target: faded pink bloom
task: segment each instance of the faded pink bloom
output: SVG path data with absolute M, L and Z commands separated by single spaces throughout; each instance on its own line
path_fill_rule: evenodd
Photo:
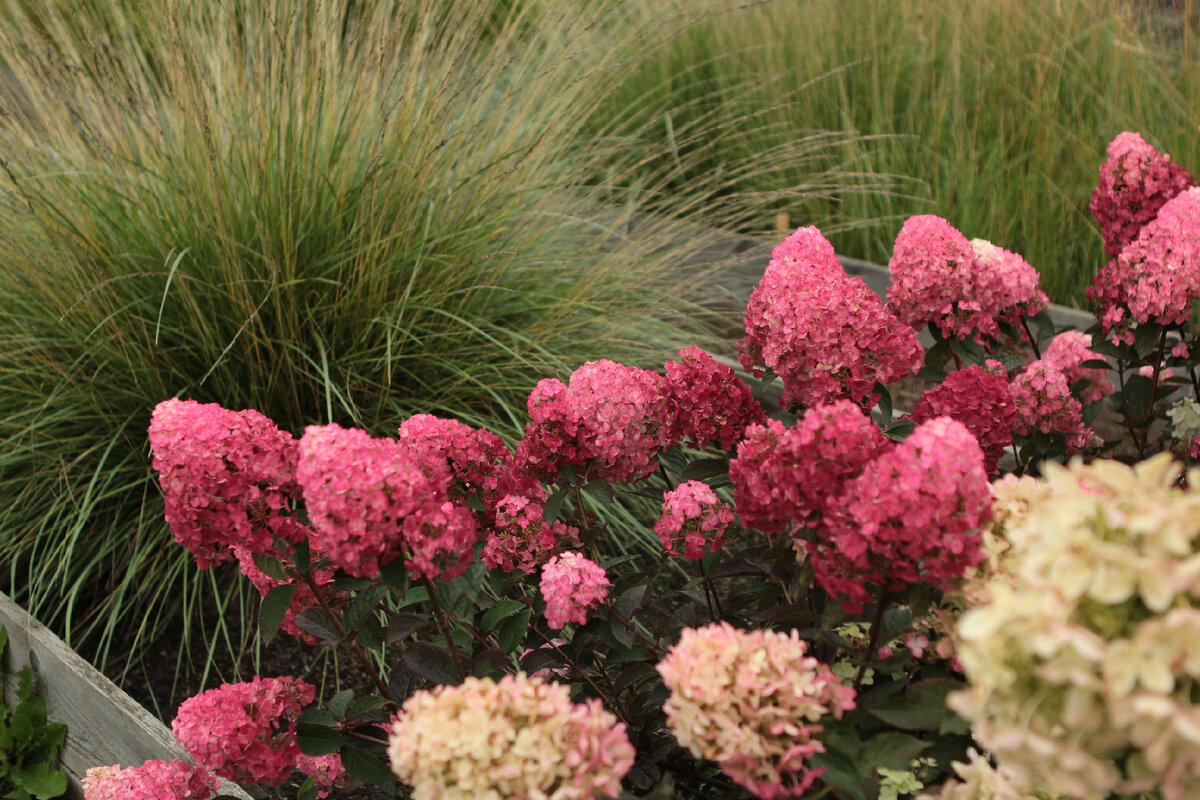
M 1014 399 L 1005 370 L 998 362 L 989 362 L 989 367 L 975 365 L 951 372 L 940 385 L 924 392 L 912 412 L 911 419 L 918 423 L 941 416 L 953 418 L 963 424 L 977 440 L 985 458 L 985 471 L 989 474 L 995 473 L 1004 450 L 1012 441 L 1013 424 L 1016 412 Z
M 165 515 L 176 541 L 192 553 L 201 569 L 234 558 L 229 547 L 236 545 L 264 553 L 272 544 L 275 536 L 294 539 L 303 537 L 300 527 L 287 514 L 299 492 L 294 480 L 298 453 L 293 438 L 256 410 L 230 411 L 217 405 L 172 399 L 159 403 L 152 416 L 148 434 L 164 497 Z
M 771 534 L 816 524 L 824 514 L 831 499 L 840 493 L 845 482 L 858 475 L 864 466 L 891 446 L 868 416 L 851 401 L 842 400 L 809 408 L 793 428 L 786 428 L 776 420 L 750 427 L 729 467 L 729 475 L 734 487 L 734 504 L 744 525 Z
M 88 768 L 82 782 L 85 800 L 206 800 L 219 790 L 220 782 L 205 769 L 179 760 L 166 761 L 150 760 L 139 766 L 122 769 L 119 765 Z
M 481 558 L 489 569 L 501 568 L 508 573 L 517 570 L 532 573 L 552 556 L 564 550 L 581 547 L 578 529 L 559 521 L 549 525 L 545 524 L 544 511 L 547 494 L 543 491 L 531 497 L 520 495 L 507 495 L 496 504 L 494 526 L 490 531 Z
M 302 754 L 296 758 L 295 770 L 313 778 L 318 798 L 324 798 L 328 797 L 332 789 L 344 786 L 346 774 L 341 757 L 338 753 L 318 756 L 310 756 Z
M 1196 460 L 1200 459 L 1200 434 L 1199 436 L 1194 437 L 1189 444 L 1189 459 Z
M 928 324 L 935 326 L 945 338 L 965 339 L 971 337 L 981 342 L 1000 338 L 999 322 L 1019 324 L 1024 317 L 1038 314 L 1049 301 L 1040 288 L 1040 274 L 1019 255 L 981 239 L 969 241 L 947 221 L 935 215 L 918 215 L 907 219 L 898 234 L 890 262 L 891 282 L 888 292 L 888 306 L 901 320 L 915 328 Z
M 418 691 L 406 701 L 389 737 L 388 753 L 394 774 L 412 787 L 414 800 L 440 800 L 444 798 L 552 798 L 556 800 L 589 800 L 620 795 L 622 779 L 634 765 L 635 755 L 624 726 L 594 698 L 583 704 L 571 704 L 569 687 L 518 673 L 500 679 L 468 677 L 462 684 Z
M 1143 226 L 1154 220 L 1165 203 L 1186 189 L 1195 185 L 1195 181 L 1182 166 L 1172 163 L 1169 155 L 1161 154 L 1137 133 L 1125 131 L 1118 135 L 1107 147 L 1108 158 L 1100 168 L 1099 182 L 1091 197 L 1089 205 L 1100 226 L 1106 252 L 1111 256 L 1118 256 L 1127 244 L 1134 240 Z
M 768 368 L 780 376 L 784 387 L 782 406 L 811 406 L 845 397 L 866 408 L 879 400 L 873 389 L 878 382 L 889 383 L 918 370 L 923 353 L 914 333 L 892 316 L 861 278 L 848 278 L 833 253 L 832 248 L 815 227 L 798 229 L 776 252 L 752 294 L 745 315 L 746 336 L 739 342 L 739 363 L 760 378 Z
M 991 518 L 991 492 L 979 444 L 963 424 L 945 416 L 923 422 L 902 444 L 868 464 L 831 506 L 826 529 L 819 531 L 814 541 L 798 540 L 797 544 L 809 554 L 817 583 L 832 594 L 845 596 L 845 607 L 859 610 L 879 591 L 869 589 L 869 583 L 894 592 L 922 582 L 945 590 L 981 559 L 980 530 Z
M 667 444 L 672 423 L 665 379 L 657 373 L 604 360 L 584 364 L 573 373 L 567 385 L 553 379 L 540 381 L 527 402 L 531 420 L 514 457 L 514 471 L 521 477 L 553 482 L 562 468 L 576 465 L 588 478 L 617 482 L 632 482 L 645 477 L 657 466 L 657 454 Z
M 761 798 L 801 797 L 824 770 L 809 768 L 807 759 L 826 750 L 817 736 L 824 728 L 818 721 L 826 715 L 839 719 L 855 706 L 855 690 L 842 684 L 829 668 L 806 653 L 806 644 L 794 630 L 789 634 L 766 630 L 744 632 L 723 621 L 699 629 L 683 628 L 680 640 L 656 667 L 671 694 L 664 705 L 668 726 L 678 741 L 697 757 L 714 761 L 731 779 Z
M 1107 378 L 1109 370 L 1099 367 L 1087 368 L 1080 366 L 1087 360 L 1104 360 L 1102 356 L 1090 350 L 1091 340 L 1087 334 L 1079 331 L 1066 331 L 1054 337 L 1040 360 L 1047 365 L 1064 373 L 1069 387 L 1083 380 L 1085 385 L 1080 394 L 1081 403 L 1091 403 L 1099 400 L 1114 392 L 1114 386 Z
M 1190 353 L 1189 347 L 1182 339 L 1173 346 L 1170 352 L 1172 356 L 1176 358 L 1185 359 L 1189 357 Z
M 750 388 L 736 376 L 732 368 L 715 361 L 712 356 L 697 347 L 680 350 L 680 361 L 668 361 L 665 367 L 667 388 L 673 409 L 670 415 L 673 421 L 669 438 L 671 442 L 681 442 L 688 438 L 697 447 L 716 440 L 722 449 L 728 450 L 741 438 L 748 424 L 765 422 L 766 416 L 760 404 L 752 396 Z
M 1068 451 L 1081 450 L 1087 447 L 1095 434 L 1083 423 L 1081 403 L 1071 395 L 1067 375 L 1044 361 L 1033 361 L 1020 373 L 1013 378 L 1011 384 L 1016 411 L 1013 429 L 1015 434 L 1027 436 L 1037 432 L 1064 436 Z
M 451 473 L 445 458 L 416 450 L 396 440 L 371 438 L 365 431 L 332 425 L 308 427 L 300 442 L 301 455 L 296 475 L 314 531 L 312 545 L 352 576 L 378 577 L 380 565 L 403 555 L 407 567 L 426 577 L 452 578 L 462 573 L 471 560 L 478 533 L 475 520 L 467 508 L 449 501 Z
M 290 776 L 301 753 L 295 739 L 295 721 L 305 706 L 313 702 L 316 688 L 304 681 L 290 677 L 264 678 L 255 677 L 251 682 L 227 684 L 192 697 L 182 703 L 172 724 L 172 731 L 176 739 L 200 765 L 219 776 L 236 782 L 280 784 Z
M 718 497 L 713 489 L 701 481 L 686 481 L 675 489 L 664 492 L 663 515 L 654 527 L 669 555 L 680 556 L 679 545 L 683 545 L 683 555 L 692 560 L 701 559 L 706 553 L 714 552 L 723 546 L 725 535 L 732 526 L 734 519 L 732 508 Z
M 558 630 L 568 623 L 586 624 L 588 611 L 602 603 L 606 597 L 610 584 L 602 568 L 577 552 L 567 551 L 551 558 L 543 567 L 540 585 L 540 589 L 547 606 L 545 615 L 549 628 Z

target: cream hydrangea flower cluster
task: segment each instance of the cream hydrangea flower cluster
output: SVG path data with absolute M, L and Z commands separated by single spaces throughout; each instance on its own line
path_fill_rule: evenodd
M 744 632 L 723 621 L 698 629 L 684 628 L 680 640 L 656 667 L 671 694 L 664 706 L 668 724 L 677 740 L 697 757 L 715 761 L 729 777 L 761 798 L 801 797 L 822 771 L 808 767 L 808 758 L 825 748 L 814 736 L 822 731 L 821 718 L 830 715 L 838 718 L 855 707 L 855 690 L 841 683 L 828 666 L 807 655 L 806 644 L 795 630 L 788 634 L 767 630 Z
M 526 800 L 586 800 L 619 795 L 623 776 L 632 768 L 636 755 L 622 725 L 594 699 L 584 704 L 571 704 L 568 686 L 517 673 L 500 679 L 468 677 L 463 684 L 419 691 L 406 701 L 389 737 L 388 753 L 394 773 L 412 787 L 414 800 Z
M 1019 789 L 1003 774 L 1003 770 L 993 767 L 988 760 L 972 748 L 968 753 L 968 763 L 955 762 L 951 764 L 958 778 L 952 779 L 943 784 L 938 795 L 921 794 L 915 800 L 1048 800 L 1048 796 L 1041 794 L 1035 794 Z
M 1018 788 L 1089 800 L 1100 800 L 1115 792 L 1159 791 L 1166 800 L 1180 800 L 1200 794 L 1200 705 L 1194 701 L 1194 689 L 1200 682 L 1200 470 L 1188 473 L 1188 490 L 1177 487 L 1180 467 L 1165 453 L 1131 467 L 1112 461 L 1044 465 L 1045 481 L 1007 481 L 995 510 L 1009 547 L 991 562 L 995 570 L 973 594 L 974 603 L 956 625 L 958 656 L 970 688 L 952 696 L 951 706 L 971 722 L 974 735 L 998 760 L 1006 775 Z

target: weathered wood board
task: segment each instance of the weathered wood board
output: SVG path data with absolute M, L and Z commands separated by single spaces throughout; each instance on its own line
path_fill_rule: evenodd
M 17 685 L 16 671 L 28 664 L 35 674 L 35 689 L 45 698 L 49 720 L 68 725 L 68 739 L 61 756 L 62 766 L 72 781 L 67 796 L 79 800 L 83 797 L 79 780 L 90 767 L 115 764 L 132 767 L 153 759 L 191 759 L 175 740 L 167 727 L 4 594 L 0 593 L 0 624 L 7 628 L 9 643 L 3 674 L 5 700 L 12 703 Z M 247 800 L 252 800 L 245 791 L 227 781 L 222 785 L 222 793 Z

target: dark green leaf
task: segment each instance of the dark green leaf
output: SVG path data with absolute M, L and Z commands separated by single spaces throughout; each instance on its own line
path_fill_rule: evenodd
M 335 694 L 328 704 L 328 709 L 333 718 L 339 721 L 343 721 L 346 716 L 346 711 L 354 697 L 354 690 L 346 689 Z
M 867 790 L 864 771 L 846 757 L 831 750 L 813 756 L 810 762 L 814 768 L 825 768 L 820 779 L 835 789 L 856 800 L 868 800 L 869 795 Z
M 343 625 L 349 631 L 356 631 L 361 628 L 384 597 L 388 594 L 389 590 L 387 586 L 381 583 L 376 583 L 358 592 L 348 606 L 343 615 Z
M 301 785 L 297 791 L 296 800 L 316 800 L 316 796 L 315 779 L 310 775 Z
M 25 766 L 19 766 L 13 769 L 11 776 L 14 783 L 34 797 L 40 800 L 49 800 L 60 797 L 66 790 L 68 781 L 66 774 L 56 769 L 51 763 L 42 761 Z
M 432 623 L 433 619 L 430 615 L 405 612 L 398 612 L 390 615 L 387 631 L 387 643 L 390 645 L 406 638 L 414 632 Z
M 640 583 L 623 592 L 614 602 L 612 607 L 615 612 L 625 619 L 631 619 L 642 604 L 649 588 L 646 583 Z
M 498 638 L 498 644 L 501 650 L 506 653 L 511 653 L 524 642 L 529 626 L 532 615 L 532 610 L 527 608 L 506 620 L 501 627 Z
M 252 557 L 255 565 L 265 574 L 272 579 L 283 582 L 287 582 L 289 578 L 286 573 L 282 561 L 278 558 L 262 554 L 256 553 Z
M 898 419 L 885 427 L 882 431 L 885 436 L 890 439 L 897 442 L 903 442 L 916 429 L 916 423 L 909 419 Z
M 1080 363 L 1079 367 L 1090 369 L 1102 369 L 1111 370 L 1112 366 L 1106 359 L 1088 359 Z
M 890 392 L 883 383 L 877 382 L 873 390 L 879 394 L 878 408 L 882 417 L 885 422 L 891 421 L 894 413 L 893 401 Z
M 904 607 L 892 607 L 885 610 L 878 640 L 880 642 L 887 643 L 910 630 L 913 622 L 913 615 L 911 609 Z
M 610 504 L 615 502 L 615 494 L 611 483 L 603 480 L 593 480 L 584 485 L 583 489 L 587 493 L 603 504 Z
M 314 707 L 306 709 L 297 717 L 297 722 L 308 725 L 332 728 L 336 727 L 337 721 L 329 710 Z
M 1134 348 L 1139 359 L 1144 360 L 1158 349 L 1161 337 L 1164 331 L 1161 325 L 1150 323 L 1139 323 L 1134 332 L 1135 337 Z
M 380 578 L 391 587 L 398 588 L 404 588 L 408 578 L 408 574 L 402 558 L 396 558 L 380 566 Z
M 953 354 L 959 357 L 965 366 L 980 364 L 989 356 L 982 347 L 972 340 L 949 339 L 948 343 Z
M 407 647 L 404 654 L 404 662 L 412 672 L 432 683 L 443 685 L 459 683 L 460 679 L 451 653 L 447 648 L 427 642 L 415 642 Z
M 359 591 L 375 584 L 377 581 L 366 578 L 361 578 L 340 574 L 335 577 L 335 584 L 337 588 L 346 591 Z
M 263 641 L 269 643 L 276 635 L 298 587 L 292 584 L 284 584 L 272 588 L 262 599 L 259 611 L 259 631 Z
M 949 692 L 963 687 L 962 683 L 950 679 L 934 678 L 912 684 L 904 695 L 889 700 L 869 712 L 890 725 L 906 730 L 925 730 L 936 731 L 940 729 L 948 717 L 952 717 L 953 713 L 946 706 L 946 697 Z
M 389 695 L 394 703 L 401 705 L 415 690 L 417 685 L 416 676 L 403 662 L 398 662 L 392 668 L 388 688 Z
M 331 626 L 323 611 L 317 608 L 310 608 L 296 616 L 296 625 L 303 631 L 315 637 L 322 644 L 328 646 L 337 646 L 340 642 L 340 638 Z
M 298 722 L 296 728 L 296 741 L 303 754 L 313 756 L 325 755 L 336 752 L 342 747 L 343 741 L 341 734 L 335 729 L 324 726 Z
M 368 784 L 383 787 L 390 790 L 394 782 L 394 776 L 389 768 L 382 759 L 354 745 L 346 745 L 341 752 L 342 763 L 348 774 Z
M 567 490 L 560 489 L 551 494 L 544 505 L 543 514 L 544 521 L 547 526 L 551 525 L 557 520 L 564 501 L 567 495 Z
M 511 599 L 500 599 L 485 612 L 481 621 L 479 631 L 485 634 L 495 630 L 499 624 L 527 607 L 524 603 Z
M 1126 412 L 1132 419 L 1139 419 L 1148 416 L 1151 411 L 1151 397 L 1153 386 L 1152 378 L 1138 374 L 1127 376 L 1124 389 L 1120 393 L 1120 397 Z
M 862 749 L 860 759 L 867 770 L 873 772 L 879 767 L 894 770 L 908 771 L 913 760 L 926 750 L 932 746 L 933 742 L 923 741 L 910 735 L 896 732 L 885 732 L 867 740 Z
M 352 720 L 370 714 L 381 709 L 387 708 L 390 704 L 388 700 L 374 695 L 361 697 L 353 701 L 347 709 L 345 719 Z
M 695 459 L 686 465 L 680 474 L 680 479 L 684 481 L 691 480 L 700 480 L 728 473 L 729 459 L 725 458 Z

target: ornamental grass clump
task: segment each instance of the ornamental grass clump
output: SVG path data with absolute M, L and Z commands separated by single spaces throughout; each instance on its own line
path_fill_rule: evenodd
M 1194 797 L 1200 785 L 1198 712 L 1192 688 L 1200 677 L 1200 607 L 1196 566 L 1200 544 L 1200 472 L 1188 472 L 1186 489 L 1179 486 L 1180 466 L 1165 452 L 1131 467 L 1114 461 L 1044 465 L 1044 480 L 1014 487 L 1021 503 L 1009 501 L 1000 534 L 1009 546 L 979 589 L 981 598 L 960 618 L 956 630 L 957 651 L 969 688 L 953 696 L 951 705 L 971 723 L 974 738 L 995 757 L 1004 776 L 1022 790 L 1092 800 L 1120 793 L 1156 792 L 1171 800 Z

